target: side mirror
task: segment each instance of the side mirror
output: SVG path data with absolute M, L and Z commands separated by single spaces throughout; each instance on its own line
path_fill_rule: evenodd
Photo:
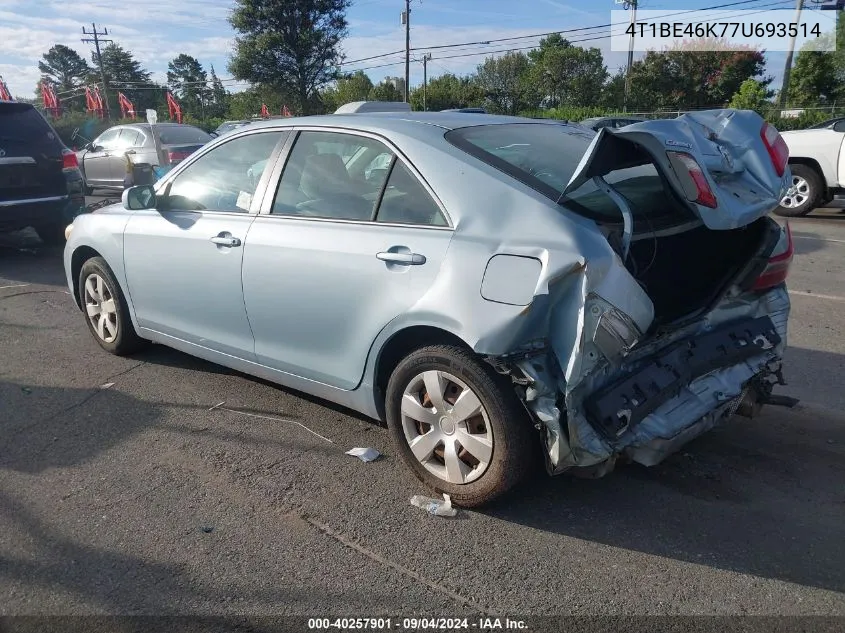
M 841 120 L 836 122 L 833 127 L 833 131 L 840 133 L 845 133 L 845 120 Z
M 152 185 L 141 185 L 131 187 L 123 191 L 122 196 L 122 203 L 125 209 L 130 210 L 136 210 L 151 209 L 155 208 L 157 203 L 156 192 Z

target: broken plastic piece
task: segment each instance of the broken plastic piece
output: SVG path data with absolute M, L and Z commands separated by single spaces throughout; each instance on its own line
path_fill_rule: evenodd
M 368 448 L 355 447 L 346 452 L 347 455 L 357 457 L 364 462 L 372 462 L 380 456 L 380 452 L 376 449 L 367 447 Z
M 108 389 L 114 385 L 116 383 L 112 382 L 108 382 L 99 386 L 99 389 L 103 390 Z
M 443 500 L 427 497 L 420 495 L 414 495 L 410 500 L 411 504 L 426 511 L 432 516 L 453 517 L 457 515 L 457 509 L 452 507 L 450 496 L 444 493 Z

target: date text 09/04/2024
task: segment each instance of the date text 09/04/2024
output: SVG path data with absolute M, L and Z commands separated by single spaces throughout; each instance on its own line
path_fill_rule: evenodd
M 445 630 L 527 630 L 527 625 L 523 620 L 506 618 L 490 617 L 467 618 L 429 617 L 389 618 L 368 618 L 355 617 L 351 618 L 309 618 L 307 624 L 309 630 L 406 630 L 410 631 Z

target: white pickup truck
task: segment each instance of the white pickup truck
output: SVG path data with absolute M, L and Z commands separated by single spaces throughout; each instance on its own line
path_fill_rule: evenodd
M 789 164 L 792 174 L 792 185 L 776 211 L 777 214 L 785 216 L 803 216 L 820 206 L 824 205 L 845 192 L 845 155 L 842 150 L 845 139 L 845 116 L 818 124 L 809 129 L 783 132 L 782 136 L 789 148 Z

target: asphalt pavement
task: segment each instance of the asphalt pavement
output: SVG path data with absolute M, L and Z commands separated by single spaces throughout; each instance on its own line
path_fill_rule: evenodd
M 716 614 L 845 615 L 845 413 L 845 327 L 845 214 L 833 209 L 791 222 L 798 247 L 790 281 L 793 306 L 785 375 L 790 384 L 780 392 L 802 399 L 797 409 L 769 408 L 758 419 L 738 418 L 702 437 L 657 467 L 622 466 L 602 480 L 538 477 L 511 496 L 482 511 L 461 510 L 455 519 L 430 517 L 408 503 L 413 494 L 427 492 L 405 471 L 381 425 L 351 412 L 158 346 L 130 358 L 114 358 L 97 347 L 65 287 L 60 250 L 42 247 L 32 232 L 0 236 L 0 614 L 403 615 Z M 351 447 L 375 447 L 385 456 L 369 464 L 344 454 Z

